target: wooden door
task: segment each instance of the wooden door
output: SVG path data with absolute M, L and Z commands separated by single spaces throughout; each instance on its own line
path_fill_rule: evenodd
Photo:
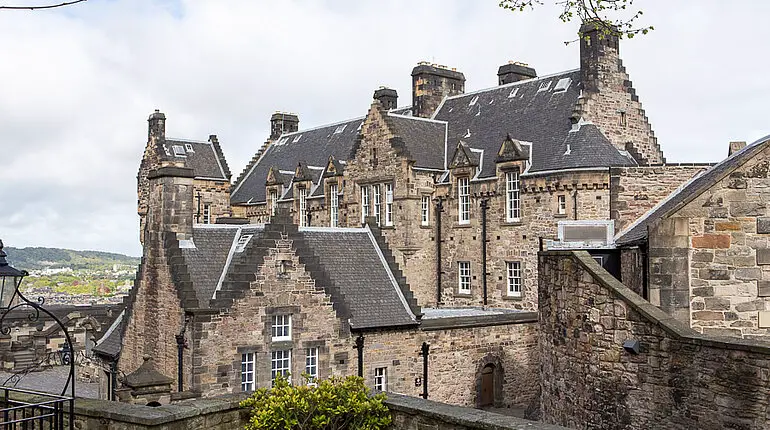
M 481 382 L 480 405 L 481 407 L 490 406 L 494 405 L 494 366 L 490 364 L 483 368 L 481 376 Z

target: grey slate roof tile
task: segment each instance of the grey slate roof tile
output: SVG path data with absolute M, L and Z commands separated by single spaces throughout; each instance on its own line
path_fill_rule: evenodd
M 302 131 L 286 134 L 270 145 L 261 158 L 252 169 L 234 188 L 231 198 L 231 203 L 266 202 L 265 183 L 270 166 L 275 166 L 282 170 L 294 171 L 300 161 L 312 166 L 325 167 L 330 155 L 337 159 L 346 160 L 358 134 L 358 128 L 364 118 L 356 118 L 339 123 Z M 340 132 L 336 133 L 339 128 L 343 128 Z
M 627 229 L 619 234 L 615 243 L 620 246 L 631 245 L 647 240 L 648 226 L 674 212 L 702 193 L 736 168 L 748 161 L 770 143 L 770 134 L 747 146 L 693 179 L 683 187 L 675 191 L 660 203 Z
M 194 170 L 196 177 L 205 178 L 210 178 L 225 181 L 229 181 L 230 174 L 223 159 L 221 159 L 216 149 L 212 143 L 207 142 L 167 139 L 165 145 L 171 155 L 167 156 L 162 152 L 166 159 L 180 159 L 184 160 L 185 166 Z M 174 157 L 173 145 L 180 145 L 184 148 L 188 144 L 194 151 L 185 151 L 185 157 Z
M 343 294 L 352 315 L 351 326 L 356 329 L 408 325 L 417 324 L 400 296 L 398 285 L 394 283 L 387 266 L 380 256 L 369 232 L 365 228 L 355 232 L 348 230 L 330 231 L 301 231 L 302 235 L 334 284 Z
M 446 123 L 437 121 L 433 121 L 409 116 L 402 116 L 391 113 L 389 118 L 396 130 L 394 130 L 397 135 L 402 138 L 410 154 L 416 162 L 414 167 L 419 167 L 439 169 L 444 169 L 444 147 L 446 135 Z
M 495 157 L 502 143 L 509 133 L 512 138 L 533 144 L 531 172 L 582 167 L 624 166 L 636 164 L 618 152 L 597 129 L 583 125 L 578 133 L 569 134 L 572 126 L 570 118 L 580 95 L 580 72 L 576 70 L 531 80 L 522 81 L 489 89 L 447 98 L 433 118 L 449 123 L 447 145 L 451 152 L 461 140 L 470 147 L 484 150 L 484 164 L 479 178 L 495 176 Z M 555 92 L 554 88 L 560 79 L 570 79 L 571 83 L 566 91 Z M 563 156 L 569 142 L 573 156 Z M 541 84 L 544 88 L 550 82 L 547 90 L 539 91 Z

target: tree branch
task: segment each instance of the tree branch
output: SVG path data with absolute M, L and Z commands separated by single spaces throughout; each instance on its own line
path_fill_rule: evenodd
M 59 4 L 44 5 L 38 6 L 6 6 L 0 5 L 0 10 L 4 9 L 9 10 L 34 10 L 49 9 L 67 6 L 87 1 L 88 0 L 73 0 L 71 1 L 66 1 Z

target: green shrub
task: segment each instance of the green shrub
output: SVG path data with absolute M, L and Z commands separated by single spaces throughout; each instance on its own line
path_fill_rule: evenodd
M 352 376 L 344 378 L 334 377 L 318 381 L 317 386 L 293 386 L 284 378 L 278 377 L 272 389 L 263 388 L 256 390 L 252 396 L 240 403 L 241 407 L 251 409 L 249 424 L 244 427 L 248 430 L 383 430 L 391 423 L 390 413 L 384 403 L 385 394 L 370 395 L 370 391 L 364 384 L 363 378 Z

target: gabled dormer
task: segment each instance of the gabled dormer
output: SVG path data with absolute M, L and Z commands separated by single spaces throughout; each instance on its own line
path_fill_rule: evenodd
M 454 152 L 450 160 L 448 167 L 454 177 L 463 176 L 468 176 L 472 179 L 476 174 L 480 164 L 480 155 L 478 155 L 461 140 L 456 147 Z
M 520 175 L 525 172 L 529 167 L 532 153 L 532 145 L 512 138 L 509 133 L 501 144 L 495 159 L 498 182 L 498 189 L 503 191 L 505 198 L 505 204 L 504 208 L 505 216 L 504 221 L 507 223 L 516 223 L 520 222 L 522 217 L 521 192 L 521 186 Z

